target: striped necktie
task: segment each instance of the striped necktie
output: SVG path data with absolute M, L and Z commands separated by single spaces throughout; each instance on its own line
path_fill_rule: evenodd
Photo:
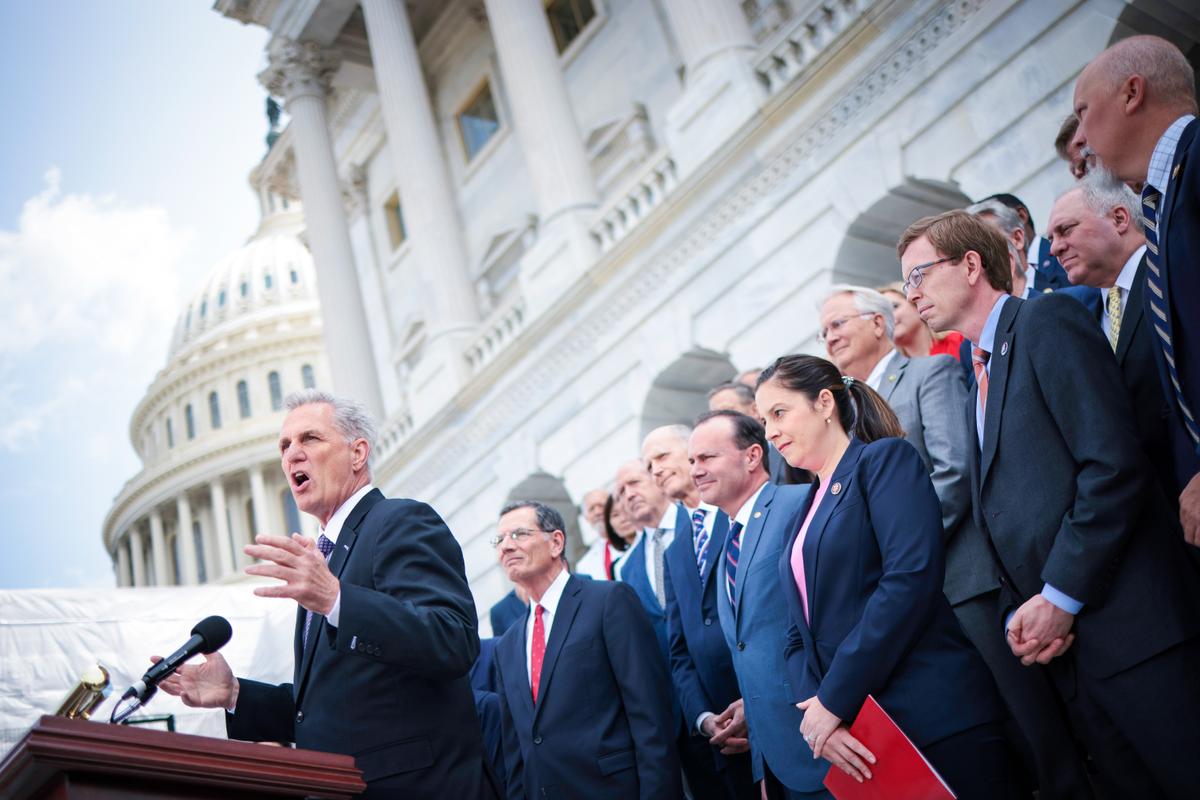
M 698 571 L 702 577 L 706 567 L 709 536 L 704 524 L 707 510 L 699 508 L 693 512 L 691 517 L 694 537 L 694 542 Z
M 1109 338 L 1112 349 L 1116 351 L 1118 346 L 1121 322 L 1121 305 L 1120 288 L 1115 285 L 1108 290 L 1107 303 L 1107 313 L 1109 320 Z
M 1146 297 L 1153 316 L 1151 320 L 1164 356 L 1170 381 L 1183 423 L 1193 443 L 1200 444 L 1200 428 L 1184 397 L 1175 362 L 1171 335 L 1168 330 L 1168 320 L 1163 287 L 1165 283 L 1159 260 L 1157 208 L 1163 195 L 1147 183 L 1142 194 L 1142 199 L 1147 251 L 1146 287 L 1150 290 Z
M 329 539 L 322 533 L 318 537 L 317 543 L 320 550 L 327 562 L 334 547 L 333 541 Z M 306 648 L 310 628 L 314 614 L 309 609 L 306 614 L 302 638 L 302 649 Z
M 740 539 L 743 528 L 741 522 L 735 522 L 732 527 L 726 550 L 727 561 L 726 566 L 726 579 L 727 597 L 732 607 L 734 603 L 734 597 L 736 586 L 736 576 L 740 554 Z

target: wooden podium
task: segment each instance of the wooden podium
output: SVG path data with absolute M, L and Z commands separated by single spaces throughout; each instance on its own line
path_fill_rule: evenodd
M 0 763 L 0 800 L 165 800 L 169 798 L 349 798 L 366 788 L 351 756 L 332 754 L 48 716 L 43 716 Z

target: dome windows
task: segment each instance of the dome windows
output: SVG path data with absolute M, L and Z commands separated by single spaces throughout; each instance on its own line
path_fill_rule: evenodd
M 264 273 L 263 278 L 264 284 L 264 288 L 268 291 L 272 289 L 273 283 L 273 279 L 271 273 Z
M 185 422 L 186 432 L 188 440 L 193 440 L 195 437 L 195 424 L 193 408 L 191 404 L 185 405 Z
M 315 382 L 315 376 L 313 368 L 310 364 L 304 364 L 301 368 L 302 385 L 306 389 L 314 389 L 316 385 Z
M 240 284 L 240 295 L 243 299 L 248 297 L 249 293 L 249 283 L 247 280 L 243 279 Z
M 168 416 L 165 421 L 165 429 L 168 448 L 173 448 L 175 443 L 173 430 L 172 419 Z
M 283 405 L 283 399 L 281 382 L 279 372 L 273 371 L 268 374 L 268 382 L 270 395 L 271 407 L 273 411 L 278 411 L 282 409 Z
M 220 429 L 222 424 L 221 419 L 219 400 L 218 393 L 214 391 L 208 395 L 208 400 L 210 415 L 210 420 L 211 428 L 215 430 Z
M 218 308 L 222 310 L 225 306 L 227 301 L 227 293 L 225 289 L 221 289 L 219 293 L 218 298 Z
M 251 417 L 251 409 L 248 385 L 245 380 L 240 380 L 237 384 L 237 392 L 240 418 L 245 419 Z

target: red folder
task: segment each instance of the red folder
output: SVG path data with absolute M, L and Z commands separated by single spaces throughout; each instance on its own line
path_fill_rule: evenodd
M 837 767 L 830 767 L 823 783 L 837 800 L 955 800 L 955 794 L 902 730 L 872 696 L 868 696 L 855 720 L 848 731 L 866 746 L 876 758 L 876 763 L 869 766 L 872 776 L 861 784 Z

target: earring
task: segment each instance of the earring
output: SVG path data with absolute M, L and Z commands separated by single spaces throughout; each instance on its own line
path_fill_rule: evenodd
M 831 419 L 830 417 L 826 417 L 825 420 L 825 422 L 827 425 L 831 423 Z

